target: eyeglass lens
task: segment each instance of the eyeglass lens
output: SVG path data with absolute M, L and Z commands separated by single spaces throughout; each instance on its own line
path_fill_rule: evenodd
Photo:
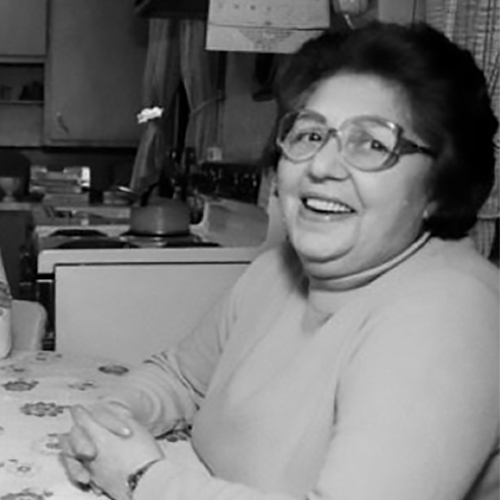
M 285 116 L 281 124 L 278 140 L 285 154 L 292 160 L 301 161 L 312 158 L 329 140 L 332 136 L 336 138 L 339 144 L 339 150 L 343 157 L 353 166 L 363 169 L 375 169 L 381 167 L 392 155 L 396 149 L 398 138 L 397 132 L 384 122 L 368 117 L 360 117 L 345 121 L 338 130 L 331 128 L 317 117 L 313 115 L 302 114 Z

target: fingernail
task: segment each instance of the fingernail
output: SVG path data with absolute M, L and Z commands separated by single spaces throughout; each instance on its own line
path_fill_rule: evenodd
M 104 491 L 93 482 L 91 481 L 89 484 L 91 490 L 95 495 L 99 496 L 104 494 Z

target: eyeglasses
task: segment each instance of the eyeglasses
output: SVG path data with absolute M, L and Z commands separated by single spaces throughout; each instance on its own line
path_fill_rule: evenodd
M 401 126 L 388 120 L 374 116 L 358 116 L 347 119 L 337 129 L 328 126 L 326 119 L 323 115 L 309 110 L 302 110 L 297 112 L 291 112 L 283 116 L 279 123 L 277 138 L 277 144 L 285 156 L 294 163 L 312 159 L 327 143 L 332 136 L 336 138 L 340 155 L 352 167 L 365 171 L 375 171 L 389 168 L 396 164 L 400 156 L 408 154 L 420 153 L 434 157 L 433 151 L 426 147 L 417 144 L 403 137 L 404 132 Z

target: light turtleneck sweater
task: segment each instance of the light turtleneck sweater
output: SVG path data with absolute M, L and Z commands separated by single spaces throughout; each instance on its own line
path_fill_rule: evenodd
M 498 270 L 475 252 L 470 241 L 448 242 L 424 236 L 404 253 L 377 268 L 345 280 L 346 299 L 333 311 L 311 312 L 310 294 L 297 257 L 287 245 L 271 250 L 256 259 L 229 294 L 188 338 L 175 347 L 153 357 L 127 378 L 110 400 L 130 406 L 135 416 L 157 436 L 185 420 L 192 423 L 192 445 L 199 468 L 181 465 L 168 456 L 150 468 L 139 484 L 133 499 L 204 500 L 271 500 L 299 498 L 342 500 L 438 500 L 491 499 L 498 497 L 498 337 L 499 331 Z

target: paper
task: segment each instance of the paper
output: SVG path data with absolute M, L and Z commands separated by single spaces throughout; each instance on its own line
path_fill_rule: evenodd
M 294 52 L 307 40 L 318 35 L 329 26 L 329 4 L 327 0 L 211 0 L 209 7 L 206 49 L 213 50 L 276 53 L 289 53 Z

